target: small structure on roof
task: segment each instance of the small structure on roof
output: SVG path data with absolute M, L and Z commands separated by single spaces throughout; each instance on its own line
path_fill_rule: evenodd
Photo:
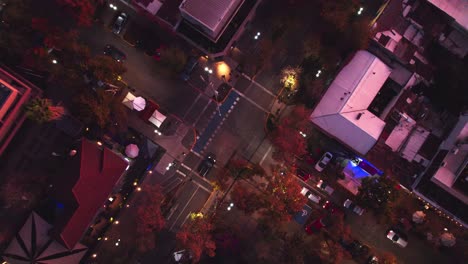
M 369 52 L 361 50 L 356 53 L 352 59 L 340 72 L 336 77 L 321 100 L 312 113 L 310 117 L 311 122 L 330 135 L 360 154 L 365 154 L 371 149 L 378 139 L 386 123 L 367 109 L 389 76 L 392 70 L 378 58 Z

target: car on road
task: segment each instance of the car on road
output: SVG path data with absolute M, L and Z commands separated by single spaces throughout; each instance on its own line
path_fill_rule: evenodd
M 331 160 L 333 157 L 333 156 L 330 152 L 326 152 L 317 163 L 316 162 L 315 168 L 317 171 L 322 172 Z
M 351 210 L 355 213 L 359 215 L 362 215 L 364 213 L 364 209 L 358 206 L 353 202 L 349 199 L 348 199 L 344 202 L 343 206 L 346 208 Z
M 116 18 L 114 22 L 112 27 L 112 31 L 114 34 L 118 34 L 121 32 L 128 20 L 128 16 L 126 13 L 122 12 L 116 17 Z
M 303 187 L 301 191 L 301 194 L 308 198 L 311 201 L 318 204 L 320 202 L 321 198 L 319 195 L 315 194 L 313 194 L 310 190 L 305 187 Z
M 390 229 L 387 233 L 387 238 L 391 240 L 394 243 L 398 245 L 403 248 L 407 246 L 408 243 L 407 238 L 404 234 L 398 232 L 392 229 Z
M 305 169 L 297 168 L 296 173 L 296 175 L 304 181 L 306 181 L 310 179 L 311 178 L 311 174 L 304 170 Z
M 109 44 L 105 46 L 104 50 L 104 54 L 111 57 L 118 62 L 122 62 L 126 60 L 126 55 L 120 50 L 114 46 L 110 44 Z
M 207 177 L 206 176 L 214 166 L 216 163 L 216 156 L 213 154 L 211 153 L 210 152 L 200 164 L 197 169 L 198 173 L 203 177 Z
M 191 57 L 186 64 L 181 74 L 181 79 L 185 81 L 188 81 L 190 78 L 190 76 L 195 67 L 198 65 L 198 59 L 195 57 Z
M 326 183 L 322 180 L 319 180 L 318 184 L 316 186 L 322 190 L 326 192 L 330 195 L 334 192 L 334 189 L 331 187 Z

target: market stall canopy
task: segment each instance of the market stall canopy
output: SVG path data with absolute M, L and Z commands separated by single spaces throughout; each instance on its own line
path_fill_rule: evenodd
M 131 158 L 135 158 L 137 157 L 139 153 L 139 149 L 137 145 L 133 144 L 128 144 L 125 150 L 125 154 L 129 157 Z
M 137 97 L 133 100 L 132 105 L 133 103 L 133 108 L 137 111 L 141 111 L 145 109 L 146 105 L 146 100 L 142 97 Z
M 160 128 L 160 127 L 166 118 L 166 116 L 160 112 L 156 110 L 155 110 L 151 117 L 147 120 L 152 123 L 157 126 L 156 127 Z

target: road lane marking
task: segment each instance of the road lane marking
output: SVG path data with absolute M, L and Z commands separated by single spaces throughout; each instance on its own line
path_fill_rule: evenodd
M 272 145 L 270 145 L 270 146 L 264 155 L 259 163 L 259 165 L 263 165 L 262 164 L 266 158 L 268 154 L 269 154 L 272 149 Z
M 263 90 L 267 93 L 274 97 L 276 97 L 276 95 L 272 93 L 272 92 L 262 85 L 244 73 L 242 73 L 242 76 L 249 80 L 254 84 Z
M 240 96 L 245 99 L 256 107 L 263 111 L 264 112 L 269 114 L 270 112 L 270 111 L 265 109 L 265 108 L 261 106 L 251 99 L 239 91 L 237 89 L 233 88 L 238 94 Z
M 175 225 L 180 217 L 183 213 L 184 211 L 190 203 L 193 198 L 197 192 L 199 188 L 199 186 L 197 186 L 197 187 L 185 205 L 181 211 L 181 212 L 177 217 L 171 226 L 169 230 L 172 230 Z

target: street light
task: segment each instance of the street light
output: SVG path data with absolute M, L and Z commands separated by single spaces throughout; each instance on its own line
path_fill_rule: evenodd
M 109 4 L 109 7 L 114 10 L 117 10 L 117 6 L 112 4 Z
M 262 33 L 258 32 L 257 33 L 254 37 L 255 40 L 258 40 L 261 34 Z
M 228 212 L 229 211 L 234 207 L 234 203 L 230 203 L 228 207 L 227 208 Z
M 59 63 L 58 62 L 56 59 L 52 59 L 52 63 L 55 64 Z
M 361 15 L 364 9 L 365 8 L 361 7 L 360 8 L 357 13 L 359 15 Z
M 210 68 L 206 67 L 203 69 L 210 74 L 214 73 L 212 72 L 214 71 Z

